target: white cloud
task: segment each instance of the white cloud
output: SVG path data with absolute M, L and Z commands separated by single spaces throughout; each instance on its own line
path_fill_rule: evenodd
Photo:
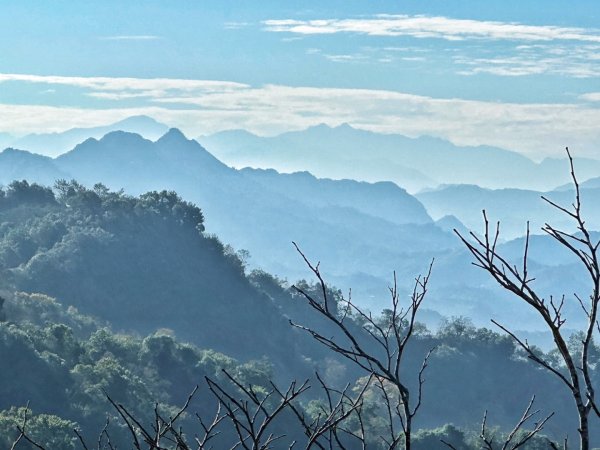
M 160 78 L 136 78 L 84 77 L 46 76 L 23 74 L 0 74 L 0 84 L 4 82 L 22 82 L 55 86 L 60 85 L 80 88 L 90 90 L 84 95 L 95 98 L 106 100 L 114 100 L 164 98 L 185 94 L 199 95 L 216 92 L 225 92 L 249 87 L 244 84 L 226 81 Z
M 460 54 L 454 57 L 454 63 L 466 67 L 457 73 L 468 75 L 483 73 L 504 76 L 520 76 L 546 74 L 561 75 L 576 78 L 591 78 L 600 76 L 600 60 L 599 56 L 600 45 L 587 45 L 571 46 L 539 44 L 533 45 L 518 46 L 513 49 L 513 53 L 504 56 L 488 57 L 479 57 L 472 54 Z
M 588 93 L 580 95 L 579 98 L 585 101 L 594 102 L 600 102 L 600 92 L 591 92 L 593 93 Z
M 258 134 L 268 135 L 324 123 L 334 126 L 346 122 L 356 127 L 386 133 L 401 133 L 409 136 L 432 135 L 463 145 L 493 145 L 516 150 L 534 156 L 562 155 L 564 146 L 569 145 L 579 155 L 597 156 L 600 145 L 600 109 L 588 104 L 527 104 L 492 102 L 457 99 L 443 99 L 386 90 L 297 87 L 270 85 L 256 87 L 227 81 L 122 79 L 69 77 L 50 77 L 26 75 L 0 75 L 0 80 L 18 80 L 40 83 L 70 85 L 87 89 L 84 95 L 95 95 L 99 100 L 108 99 L 103 108 L 66 108 L 37 105 L 0 105 L 0 121 L 5 131 L 17 134 L 36 132 L 59 131 L 74 127 L 96 126 L 140 114 L 150 115 L 170 125 L 179 127 L 192 136 L 236 128 L 243 128 Z M 119 99 L 127 99 L 127 105 L 138 104 L 134 107 L 118 107 Z M 148 95 L 144 98 L 130 97 L 132 92 Z
M 159 78 L 137 78 L 89 77 L 42 76 L 39 75 L 19 74 L 4 74 L 0 73 L 0 83 L 10 81 L 18 81 L 32 83 L 38 83 L 50 85 L 64 85 L 103 91 L 122 91 L 126 90 L 134 92 L 144 92 L 148 91 L 165 92 L 170 90 L 189 91 L 196 91 L 217 92 L 248 87 L 247 85 L 235 82 L 206 80 Z
M 355 33 L 376 36 L 410 36 L 418 38 L 437 38 L 453 41 L 469 39 L 503 40 L 518 41 L 551 41 L 560 40 L 590 42 L 600 42 L 600 35 L 598 30 L 570 27 L 526 25 L 521 23 L 459 19 L 436 16 L 382 15 L 369 18 L 340 19 L 296 20 L 288 19 L 263 21 L 264 29 L 271 32 L 283 32 L 303 35 L 318 34 Z
M 393 47 L 382 48 L 367 46 L 361 46 L 359 52 L 340 54 L 334 54 L 324 53 L 322 49 L 314 48 L 309 48 L 304 51 L 308 55 L 318 55 L 330 61 L 338 63 L 367 63 L 372 64 L 379 63 L 384 64 L 408 62 L 424 62 L 428 59 L 421 55 L 425 54 L 427 50 L 420 49 L 412 47 L 413 48 Z M 401 56 L 405 54 L 408 56 Z
M 435 38 L 451 41 L 468 41 L 468 45 L 454 46 L 442 50 L 453 51 L 457 56 L 445 64 L 457 64 L 456 73 L 464 75 L 489 74 L 500 76 L 520 76 L 549 74 L 577 78 L 600 77 L 600 30 L 583 28 L 533 25 L 507 22 L 469 20 L 443 17 L 396 15 L 379 15 L 366 18 L 310 20 L 270 20 L 263 22 L 265 30 L 296 35 L 352 33 L 376 36 L 409 36 L 417 38 Z M 399 63 L 406 61 L 427 61 L 415 53 L 432 52 L 430 48 L 420 47 L 384 46 L 380 47 L 360 47 L 363 52 L 381 54 L 372 58 L 372 62 Z M 515 41 L 520 45 L 508 46 L 496 49 L 502 56 L 489 57 L 489 49 L 482 45 L 483 40 L 511 42 Z M 336 62 L 350 61 L 343 55 L 330 55 L 327 59 Z M 399 58 L 393 57 L 394 53 L 411 53 Z
M 324 54 L 323 56 L 327 59 L 333 62 L 366 62 L 364 61 L 369 58 L 361 54 Z
M 419 62 L 426 61 L 426 58 L 424 57 L 414 56 L 412 57 L 403 57 L 400 59 L 404 61 L 408 61 Z

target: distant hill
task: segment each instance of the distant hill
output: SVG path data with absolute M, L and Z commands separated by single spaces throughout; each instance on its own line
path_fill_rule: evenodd
M 469 232 L 468 228 L 454 215 L 446 215 L 435 221 L 435 224 L 442 229 L 447 231 L 452 232 L 456 230 L 465 235 L 467 235 Z
M 35 154 L 25 151 L 8 148 L 0 153 L 0 182 L 6 184 L 15 179 L 21 179 L 34 180 L 40 183 L 52 185 L 58 179 L 67 177 L 67 173 L 60 169 L 51 158 Z
M 410 277 L 425 268 L 434 251 L 458 246 L 452 234 L 435 226 L 419 201 L 391 182 L 371 184 L 349 180 L 337 181 L 317 178 L 307 173 L 281 175 L 274 171 L 235 170 L 223 164 L 195 141 L 189 140 L 177 130 L 172 129 L 154 143 L 138 135 L 119 131 L 110 133 L 99 139 L 89 139 L 54 160 L 45 157 L 49 174 L 56 173 L 62 178 L 75 178 L 90 187 L 99 181 L 114 189 L 122 189 L 136 195 L 152 189 L 175 190 L 185 198 L 201 205 L 206 215 L 206 228 L 237 248 L 250 250 L 252 264 L 293 280 L 306 275 L 305 268 L 291 246 L 294 239 L 310 254 L 320 259 L 330 267 L 332 280 L 343 286 L 354 286 L 358 293 L 362 289 L 352 282 L 353 277 L 370 272 L 374 284 L 383 295 L 393 267 Z M 25 170 L 35 155 L 22 152 L 22 170 L 10 172 L 2 181 L 7 184 L 12 179 L 24 178 L 35 181 L 40 179 Z M 404 254 L 417 252 L 422 256 L 405 259 Z M 374 307 L 380 301 L 375 299 L 371 303 Z
M 167 125 L 162 124 L 147 116 L 134 116 L 109 125 L 90 128 L 74 128 L 60 133 L 30 134 L 15 140 L 5 141 L 6 145 L 10 145 L 20 149 L 51 156 L 57 156 L 70 150 L 76 145 L 89 138 L 99 138 L 110 132 L 119 130 L 131 132 L 139 134 L 149 139 L 153 140 L 157 139 L 165 133 L 168 129 Z M 0 135 L 0 144 L 2 144 L 2 140 Z
M 561 183 L 570 181 L 565 160 L 548 159 L 538 164 L 515 152 L 488 146 L 468 147 L 458 146 L 444 140 L 426 136 L 415 138 L 394 134 L 383 134 L 357 129 L 345 124 L 334 128 L 324 125 L 315 126 L 302 131 L 285 133 L 274 137 L 260 137 L 241 130 L 226 131 L 209 136 L 202 136 L 197 139 L 222 160 L 238 167 L 247 166 L 263 168 L 271 167 L 286 172 L 307 170 L 320 177 L 347 178 L 370 181 L 390 180 L 411 192 L 443 184 L 474 184 L 489 188 L 517 188 L 541 190 L 549 190 Z M 580 175 L 582 181 L 600 173 L 600 160 L 582 160 Z
M 312 367 L 302 363 L 303 345 L 313 348 L 313 341 L 298 332 L 287 323 L 292 304 L 290 294 L 280 295 L 279 304 L 263 293 L 245 275 L 242 260 L 214 236 L 203 233 L 203 214 L 198 207 L 182 200 L 173 192 L 152 192 L 136 197 L 110 191 L 102 185 L 89 190 L 74 182 L 62 182 L 53 194 L 51 189 L 16 181 L 2 191 L 0 197 L 0 268 L 2 288 L 14 291 L 40 292 L 60 298 L 63 303 L 111 324 L 114 329 L 139 334 L 152 333 L 159 329 L 172 329 L 182 339 L 203 347 L 223 351 L 246 360 L 269 355 L 283 375 L 295 370 L 310 374 Z
M 600 176 L 589 179 L 580 183 L 580 188 L 585 189 L 596 189 L 600 188 Z M 555 191 L 568 191 L 573 190 L 573 182 L 556 187 Z
M 399 224 L 415 223 L 431 223 L 431 219 L 419 201 L 407 194 L 405 190 L 390 182 L 383 182 L 369 183 L 346 179 L 339 180 L 319 179 L 308 172 L 298 172 L 290 174 L 281 174 L 272 169 L 267 170 L 246 168 L 240 171 L 245 177 L 259 183 L 266 189 L 272 189 L 289 197 L 318 207 L 339 206 L 357 209 L 361 212 Z
M 469 229 L 479 232 L 482 228 L 482 210 L 486 210 L 489 220 L 493 223 L 500 221 L 502 239 L 513 239 L 524 235 L 526 231 L 526 222 L 530 221 L 530 229 L 532 234 L 540 234 L 542 226 L 547 222 L 567 230 L 574 230 L 574 223 L 563 213 L 552 207 L 540 198 L 544 195 L 557 203 L 569 207 L 575 198 L 572 190 L 563 190 L 544 192 L 530 190 L 510 189 L 487 189 L 471 185 L 455 185 L 420 193 L 416 196 L 425 206 L 434 219 L 440 218 L 450 214 L 454 215 Z M 600 229 L 600 189 L 586 187 L 594 185 L 591 181 L 590 184 L 582 183 L 582 190 L 583 211 L 591 229 Z
M 471 266 L 471 260 L 451 229 L 461 224 L 479 231 L 481 222 L 452 207 L 453 198 L 440 197 L 439 204 L 451 211 L 432 214 L 439 222 L 435 223 L 420 201 L 392 183 L 368 183 L 349 180 L 319 179 L 307 173 L 281 174 L 271 170 L 235 170 L 222 163 L 197 142 L 172 129 L 154 143 L 132 133 L 112 132 L 100 139 L 89 139 L 55 160 L 43 159 L 48 168 L 89 186 L 102 182 L 110 188 L 138 195 L 150 190 L 175 190 L 185 199 L 201 205 L 207 234 L 216 233 L 222 241 L 251 253 L 247 263 L 251 269 L 257 267 L 291 281 L 311 276 L 290 243 L 295 240 L 312 260 L 320 262 L 327 281 L 345 290 L 351 288 L 355 302 L 377 311 L 387 304 L 389 283 L 395 270 L 402 295 L 407 295 L 414 276 L 423 272 L 435 257 L 434 277 L 427 306 L 446 316 L 467 315 L 480 324 L 487 323 L 491 317 L 510 320 L 516 328 L 535 329 L 530 313 L 522 305 L 504 302 L 505 297 L 482 272 Z M 30 178 L 26 170 L 35 155 L 18 153 L 24 161 L 20 170 L 8 175 L 17 178 Z M 548 289 L 564 290 L 564 280 L 552 275 Z M 514 197 L 537 197 L 536 193 L 515 192 Z M 524 220 L 514 217 L 515 227 L 523 228 Z M 431 209 L 431 198 L 422 198 L 425 205 Z M 541 264 L 541 273 L 552 268 Z M 488 192 L 482 189 L 482 204 Z M 442 217 L 449 214 L 455 215 L 456 219 Z

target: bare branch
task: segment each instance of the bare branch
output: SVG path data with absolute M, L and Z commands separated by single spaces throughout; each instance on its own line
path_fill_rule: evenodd
M 526 352 L 527 357 L 552 373 L 568 388 L 576 405 L 579 418 L 579 432 L 581 448 L 585 450 L 589 449 L 589 432 L 588 415 L 593 410 L 600 418 L 600 410 L 596 405 L 594 388 L 590 374 L 589 354 L 593 343 L 593 335 L 595 331 L 600 332 L 598 317 L 598 306 L 600 302 L 600 266 L 597 252 L 600 245 L 600 241 L 593 240 L 581 213 L 581 194 L 579 184 L 575 174 L 573 157 L 567 148 L 571 176 L 575 191 L 575 199 L 570 208 L 562 206 L 543 195 L 542 199 L 547 203 L 573 220 L 578 230 L 578 234 L 562 231 L 546 223 L 542 229 L 560 245 L 570 251 L 579 261 L 590 277 L 592 288 L 587 305 L 578 294 L 574 294 L 588 320 L 584 333 L 581 355 L 572 354 L 560 329 L 566 320 L 563 316 L 564 295 L 559 302 L 554 302 L 553 297 L 547 302 L 535 292 L 531 284 L 534 279 L 529 277 L 527 263 L 529 247 L 529 226 L 528 224 L 521 271 L 511 264 L 497 252 L 496 245 L 498 233 L 498 226 L 494 238 L 490 240 L 489 223 L 484 211 L 484 237 L 480 238 L 471 231 L 469 240 L 454 230 L 474 259 L 473 264 L 483 269 L 503 288 L 522 300 L 533 308 L 543 320 L 551 333 L 565 370 L 554 367 L 542 357 L 536 354 L 527 343 L 522 341 L 504 327 L 493 322 L 511 336 L 518 346 Z
M 387 323 L 379 323 L 370 313 L 366 313 L 349 300 L 345 307 L 351 308 L 364 323 L 361 332 L 357 332 L 346 320 L 347 311 L 339 318 L 331 309 L 326 295 L 327 289 L 318 265 L 313 265 L 299 248 L 297 244 L 292 243 L 308 267 L 318 279 L 323 297 L 323 301 L 318 300 L 305 290 L 296 286 L 292 286 L 306 301 L 311 308 L 330 322 L 341 335 L 341 338 L 328 337 L 315 329 L 289 322 L 294 326 L 308 333 L 316 340 L 331 350 L 352 362 L 376 379 L 382 386 L 382 391 L 385 392 L 384 381 L 391 384 L 398 391 L 399 397 L 397 404 L 392 405 L 388 396 L 388 420 L 393 422 L 392 411 L 398 415 L 403 427 L 404 447 L 410 450 L 411 440 L 412 420 L 421 405 L 424 380 L 423 376 L 431 351 L 427 355 L 418 376 L 419 386 L 416 404 L 412 406 L 410 400 L 410 392 L 400 375 L 403 358 L 406 346 L 415 331 L 417 313 L 427 293 L 433 262 L 429 266 L 427 274 L 416 278 L 408 306 L 404 309 L 400 305 L 396 276 L 394 272 L 394 284 L 390 287 L 391 303 L 391 312 Z M 365 339 L 370 341 L 383 351 L 383 356 L 378 356 L 367 350 L 367 344 L 363 344 Z M 392 436 L 386 444 L 394 449 L 399 442 L 392 427 Z

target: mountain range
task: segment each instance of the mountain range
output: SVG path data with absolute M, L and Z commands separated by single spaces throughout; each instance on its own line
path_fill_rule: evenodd
M 156 140 L 168 130 L 167 126 L 147 116 L 133 116 L 109 125 L 90 128 L 74 128 L 63 132 L 47 133 L 35 133 L 16 138 L 6 134 L 0 134 L 0 148 L 4 148 L 9 146 L 20 149 L 27 150 L 31 152 L 52 156 L 57 156 L 70 150 L 78 144 L 89 138 L 100 138 L 106 134 L 113 131 L 126 131 L 139 134 L 149 139 Z
M 425 136 L 413 138 L 395 134 L 383 134 L 354 128 L 345 124 L 333 128 L 326 125 L 321 125 L 272 137 L 260 137 L 243 130 L 226 131 L 207 136 L 201 136 L 197 139 L 225 163 L 241 167 L 274 168 L 284 172 L 307 170 L 318 176 L 336 178 L 349 178 L 368 181 L 390 180 L 403 187 L 411 193 L 445 184 L 472 184 L 491 189 L 514 188 L 548 191 L 569 181 L 568 164 L 566 160 L 549 158 L 537 163 L 516 152 L 489 146 L 466 147 L 456 145 L 446 140 Z M 579 175 L 582 180 L 597 176 L 600 171 L 600 160 L 582 159 L 577 161 L 580 168 Z
M 0 152 L 0 181 L 6 184 L 15 179 L 26 179 L 47 184 L 58 178 L 74 178 L 88 186 L 98 183 L 136 195 L 151 190 L 176 190 L 184 199 L 199 204 L 204 214 L 207 233 L 214 233 L 237 249 L 247 249 L 250 254 L 249 267 L 262 269 L 292 281 L 311 275 L 290 242 L 295 241 L 312 261 L 319 261 L 326 280 L 343 289 L 352 288 L 354 301 L 378 311 L 388 302 L 388 287 L 395 269 L 402 294 L 408 294 L 414 276 L 425 271 L 434 257 L 434 275 L 428 307 L 438 312 L 429 314 L 432 321 L 442 316 L 467 315 L 477 323 L 487 323 L 490 317 L 511 320 L 517 327 L 535 329 L 531 324 L 531 316 L 520 304 L 504 302 L 504 296 L 483 273 L 470 265 L 470 258 L 453 233 L 454 228 L 465 231 L 461 210 L 431 215 L 424 206 L 432 208 L 430 198 L 412 196 L 394 183 L 323 179 L 306 172 L 282 174 L 274 170 L 249 169 L 237 170 L 222 163 L 197 142 L 186 138 L 179 130 L 172 129 L 154 142 L 132 133 L 117 131 L 109 133 L 100 139 L 90 138 L 56 159 L 11 149 Z M 541 260 L 535 266 L 542 280 L 548 273 L 550 282 L 542 288 L 548 291 L 570 291 L 565 279 L 554 275 L 557 267 Z M 568 259 L 560 268 L 565 274 L 575 268 Z M 518 196 L 507 203 L 507 211 L 514 210 Z M 550 245 L 547 237 L 539 240 L 541 247 Z M 516 213 L 526 215 L 527 210 Z
M 547 223 L 568 231 L 576 231 L 576 225 L 572 219 L 542 199 L 544 197 L 560 205 L 568 207 L 573 203 L 575 197 L 572 183 L 555 190 L 544 192 L 520 189 L 488 189 L 473 185 L 453 185 L 419 193 L 415 195 L 425 206 L 429 214 L 436 219 L 440 219 L 450 214 L 455 215 L 468 229 L 482 231 L 483 217 L 483 209 L 492 223 L 500 222 L 501 236 L 503 240 L 514 239 L 525 235 L 528 221 L 531 234 L 541 234 L 542 227 Z M 596 178 L 580 184 L 582 207 L 582 211 L 591 229 L 600 230 L 600 187 Z
M 348 124 L 332 127 L 323 124 L 299 131 L 289 132 L 269 137 L 258 136 L 245 130 L 230 130 L 196 138 L 214 155 L 228 165 L 236 167 L 273 168 L 281 172 L 308 171 L 317 177 L 337 179 L 352 179 L 370 182 L 386 180 L 394 182 L 411 193 L 457 184 L 470 184 L 490 189 L 512 188 L 541 191 L 548 191 L 570 183 L 566 158 L 547 158 L 537 163 L 514 151 L 488 146 L 469 147 L 457 145 L 445 140 L 428 136 L 413 138 L 396 134 L 385 134 L 354 128 Z M 10 147 L 55 157 L 69 151 L 88 138 L 98 139 L 113 131 L 132 132 L 154 141 L 166 133 L 169 127 L 148 116 L 136 116 L 111 124 L 93 128 L 76 128 L 58 133 L 31 134 L 18 138 L 0 132 L 0 149 Z M 600 160 L 576 158 L 579 178 L 583 181 L 597 176 L 600 172 Z

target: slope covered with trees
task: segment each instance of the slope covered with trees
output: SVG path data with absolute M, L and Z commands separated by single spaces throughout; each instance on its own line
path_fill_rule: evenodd
M 203 215 L 198 207 L 182 200 L 173 192 L 150 192 L 139 197 L 131 197 L 119 192 L 111 192 L 101 185 L 89 190 L 74 182 L 58 182 L 55 194 L 51 189 L 16 181 L 0 194 L 0 219 L 1 223 L 0 267 L 4 282 L 20 290 L 46 293 L 89 314 L 111 323 L 116 329 L 145 334 L 159 328 L 176 329 L 178 336 L 210 348 L 226 350 L 231 354 L 259 358 L 264 354 L 279 354 L 278 361 L 294 366 L 289 349 L 301 354 L 300 343 L 283 319 L 280 307 L 256 289 L 244 275 L 244 263 L 232 249 L 223 245 L 216 237 L 204 234 Z M 253 334 L 253 342 L 243 338 Z M 278 342 L 273 341 L 272 334 L 278 335 Z
M 5 302 L 2 307 L 0 350 L 5 365 L 0 422 L 9 439 L 24 410 L 15 409 L 29 402 L 36 415 L 31 418 L 31 430 L 74 444 L 67 432 L 75 424 L 90 435 L 102 428 L 106 412 L 115 415 L 104 396 L 103 389 L 143 421 L 152 420 L 153 402 L 160 401 L 165 411 L 175 411 L 192 388 L 207 376 L 226 382 L 220 369 L 225 368 L 240 380 L 268 390 L 270 380 L 308 379 L 316 368 L 332 387 L 348 383 L 359 390 L 365 373 L 315 343 L 288 323 L 289 319 L 336 338 L 339 334 L 301 301 L 296 290 L 265 272 L 246 273 L 241 257 L 202 230 L 203 211 L 170 192 L 151 192 L 134 198 L 99 185 L 89 190 L 74 182 L 59 182 L 54 189 L 17 181 L 0 192 L 0 248 Z M 490 409 L 490 421 L 505 430 L 511 428 L 530 395 L 538 395 L 537 406 L 556 415 L 544 430 L 557 439 L 576 426 L 565 405 L 568 400 L 551 377 L 529 363 L 508 337 L 472 326 L 467 319 L 452 319 L 434 332 L 418 324 L 406 355 L 407 386 L 414 391 L 418 386 L 417 374 L 424 354 L 436 347 L 430 358 L 421 413 L 415 420 L 414 448 L 436 448 L 441 437 L 465 448 L 477 447 L 477 429 L 483 410 Z M 365 425 L 375 444 L 385 428 L 381 398 L 375 390 L 364 395 Z M 347 317 L 349 329 L 363 340 L 366 324 L 359 314 L 345 315 L 339 292 L 328 290 L 338 315 Z M 188 410 L 210 413 L 215 405 L 205 386 Z M 315 388 L 300 402 L 309 413 L 322 396 Z M 319 286 L 302 280 L 295 286 L 312 295 L 321 296 Z M 284 415 L 281 427 L 293 435 L 301 432 L 297 423 Z M 113 416 L 114 436 L 126 439 L 127 429 Z M 186 414 L 185 429 L 196 430 L 199 424 Z M 390 320 L 389 311 L 373 320 L 382 327 Z M 595 368 L 590 374 L 596 381 L 600 375 Z M 377 346 L 365 347 L 376 355 Z M 28 295 L 19 291 L 42 292 Z

